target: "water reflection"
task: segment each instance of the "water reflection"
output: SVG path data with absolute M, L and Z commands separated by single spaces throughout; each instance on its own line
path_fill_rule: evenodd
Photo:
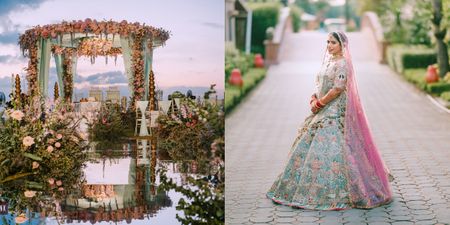
M 112 222 L 116 224 L 181 224 L 176 219 L 176 213 L 182 215 L 182 212 L 176 211 L 175 207 L 182 195 L 173 191 L 165 192 L 158 192 L 157 187 L 159 183 L 156 173 L 158 167 L 162 166 L 168 169 L 167 175 L 176 180 L 181 180 L 182 175 L 175 169 L 179 167 L 172 162 L 158 155 L 156 149 L 156 145 L 152 146 L 152 140 L 140 140 L 133 142 L 129 142 L 108 150 L 96 150 L 90 150 L 92 161 L 88 163 L 85 169 L 86 182 L 82 189 L 74 193 L 61 204 L 64 222 L 70 224 L 108 224 Z M 30 215 L 32 219 L 23 224 L 57 224 L 56 218 L 41 218 Z M 13 218 L 9 214 L 8 219 L 13 222 Z

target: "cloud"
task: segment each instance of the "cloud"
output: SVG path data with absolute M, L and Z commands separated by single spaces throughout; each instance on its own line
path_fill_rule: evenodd
M 0 43 L 5 44 L 14 44 L 18 43 L 19 35 L 19 31 L 9 31 L 11 32 L 0 33 Z
M 1 7 L 0 8 L 0 15 L 4 15 L 9 13 L 10 11 L 17 10 L 23 10 L 27 8 L 35 8 L 39 7 L 40 4 L 46 1 L 47 0 L 0 0 Z
M 86 82 L 93 85 L 109 84 L 122 83 L 127 83 L 128 81 L 126 75 L 124 74 L 120 71 L 109 71 L 111 72 L 99 73 L 87 76 L 76 76 L 75 81 L 75 82 L 79 83 Z
M 215 23 L 211 22 L 205 22 L 201 24 L 208 27 L 209 27 L 221 29 L 224 29 L 224 24 Z

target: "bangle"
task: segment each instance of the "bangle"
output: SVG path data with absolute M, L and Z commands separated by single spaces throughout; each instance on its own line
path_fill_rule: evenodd
M 318 108 L 323 108 L 325 105 L 319 100 L 321 99 L 317 99 L 316 103 L 315 101 L 315 106 Z

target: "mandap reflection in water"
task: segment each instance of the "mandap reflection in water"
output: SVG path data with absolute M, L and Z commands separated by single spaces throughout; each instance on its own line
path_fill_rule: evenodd
M 167 192 L 157 192 L 157 182 L 156 178 L 157 156 L 156 151 L 152 151 L 147 155 L 141 152 L 150 150 L 150 146 L 143 146 L 151 143 L 138 141 L 137 145 L 133 146 L 133 151 L 131 151 L 130 144 L 118 151 L 114 151 L 115 156 L 104 157 L 96 157 L 94 162 L 89 163 L 85 169 L 86 179 L 86 183 L 80 193 L 75 193 L 63 203 L 62 209 L 67 223 L 78 222 L 87 222 L 96 223 L 104 221 L 107 222 L 116 222 L 125 221 L 129 223 L 133 220 L 141 220 L 148 219 L 157 215 L 159 210 L 173 206 L 173 202 Z M 142 155 L 147 156 L 142 159 Z

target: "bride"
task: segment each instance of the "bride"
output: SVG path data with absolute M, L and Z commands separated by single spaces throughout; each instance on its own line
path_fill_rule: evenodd
M 351 208 L 372 208 L 392 202 L 392 193 L 389 183 L 389 170 L 385 165 L 375 145 L 362 107 L 359 98 L 349 49 L 347 36 L 342 32 L 333 32 L 328 35 L 327 48 L 320 71 L 316 78 L 316 92 L 312 95 L 310 103 L 312 114 L 306 118 L 291 149 L 286 166 L 267 193 L 267 197 L 277 203 L 299 208 L 318 210 L 341 210 Z

